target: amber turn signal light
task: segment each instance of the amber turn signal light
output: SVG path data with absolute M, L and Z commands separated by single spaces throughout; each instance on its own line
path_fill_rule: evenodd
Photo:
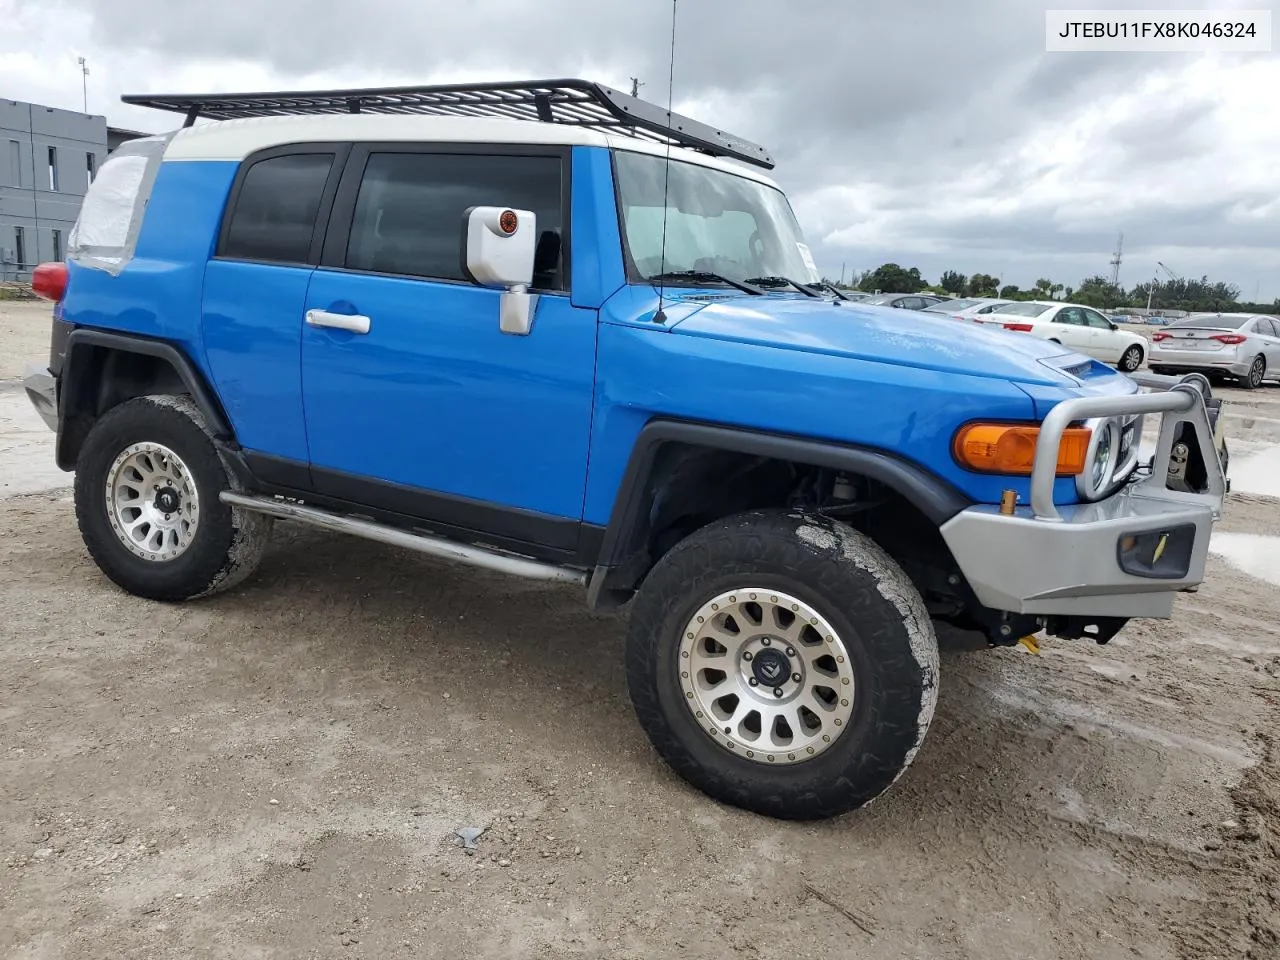
M 1031 475 L 1040 430 L 1037 426 L 975 423 L 964 426 L 956 435 L 953 455 L 962 466 L 978 472 L 1011 475 Z M 1090 428 L 1069 428 L 1064 431 L 1059 447 L 1056 476 L 1076 476 L 1084 471 L 1092 432 Z

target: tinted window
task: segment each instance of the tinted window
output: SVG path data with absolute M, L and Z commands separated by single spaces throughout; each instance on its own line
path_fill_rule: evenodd
M 1052 322 L 1064 324 L 1085 326 L 1087 324 L 1082 311 L 1077 308 L 1067 307 L 1060 310 L 1055 317 L 1053 317 Z
M 467 279 L 463 271 L 464 212 L 472 206 L 496 206 L 530 210 L 535 214 L 539 237 L 533 286 L 542 289 L 565 289 L 562 250 L 562 161 L 557 157 L 400 153 L 382 153 L 369 156 L 356 203 L 345 261 L 347 268 L 381 273 L 460 281 Z
M 1089 326 L 1111 330 L 1111 323 L 1103 315 L 1091 310 L 1083 311 Z
M 315 223 L 325 185 L 333 160 L 332 154 L 306 154 L 275 157 L 254 162 L 243 179 L 220 254 L 230 258 L 299 263 L 307 262 Z
M 1265 335 L 1276 336 L 1280 336 L 1280 325 L 1274 320 L 1265 318 L 1259 322 L 1259 332 Z

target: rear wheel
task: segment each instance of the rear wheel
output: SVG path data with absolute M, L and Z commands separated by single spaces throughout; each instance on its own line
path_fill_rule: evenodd
M 898 565 L 874 542 L 847 526 L 823 517 L 781 512 L 756 512 L 720 521 L 690 535 L 661 559 L 640 589 L 631 616 L 627 650 L 628 685 L 638 717 L 656 749 L 682 778 L 717 800 L 763 814 L 788 819 L 814 819 L 839 814 L 867 804 L 891 786 L 913 760 L 933 716 L 938 684 L 938 648 L 932 625 L 919 594 Z
M 1144 353 L 1141 347 L 1135 344 L 1130 346 L 1124 353 L 1119 364 L 1119 368 L 1125 372 L 1132 372 L 1137 370 L 1142 364 Z
M 271 519 L 220 503 L 219 494 L 233 486 L 198 408 L 188 397 L 151 396 L 132 399 L 108 411 L 95 424 L 84 443 L 76 465 L 75 488 L 76 513 L 85 546 L 104 574 L 127 592 L 154 600 L 180 601 L 229 589 L 254 571 L 264 551 L 271 527 Z
M 1246 389 L 1256 389 L 1262 385 L 1265 376 L 1266 368 L 1265 359 L 1262 355 L 1258 355 L 1253 361 L 1248 372 L 1244 377 L 1240 378 L 1240 386 Z

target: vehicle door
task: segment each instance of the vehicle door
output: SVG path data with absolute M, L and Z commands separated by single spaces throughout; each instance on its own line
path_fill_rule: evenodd
M 1112 322 L 1099 312 L 1089 309 L 1082 310 L 1089 333 L 1092 356 L 1109 363 L 1114 363 L 1119 361 L 1128 342 L 1124 334 L 1114 328 Z
M 583 509 L 593 397 L 597 315 L 570 303 L 570 147 L 507 145 L 413 144 L 356 144 L 339 187 L 321 261 L 307 293 L 308 325 L 303 333 L 302 369 L 312 480 L 319 493 L 468 531 L 566 550 L 574 549 Z M 500 330 L 500 291 L 478 286 L 464 274 L 464 212 L 477 205 L 533 211 L 539 238 L 532 291 L 538 295 L 532 327 L 526 336 Z
M 1046 336 L 1089 356 L 1093 356 L 1089 329 L 1082 310 L 1076 307 L 1061 307 L 1050 319 L 1047 325 Z
M 1274 318 L 1260 317 L 1254 321 L 1257 331 L 1256 335 L 1262 340 L 1266 361 L 1266 375 L 1275 376 L 1280 370 L 1280 324 Z
M 203 348 L 216 389 L 236 432 L 236 437 L 256 469 L 267 469 L 261 460 L 292 462 L 305 475 L 308 456 L 299 361 L 307 287 L 321 252 L 325 220 L 349 145 L 329 144 L 291 144 L 251 154 L 240 165 L 232 182 L 214 254 L 205 267 L 201 309 Z

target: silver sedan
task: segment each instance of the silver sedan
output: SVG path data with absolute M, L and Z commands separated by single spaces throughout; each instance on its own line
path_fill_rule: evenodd
M 1280 380 L 1280 318 L 1244 313 L 1205 313 L 1174 321 L 1153 334 L 1148 364 L 1153 372 L 1176 374 L 1188 372 L 1232 375 L 1245 389 L 1256 389 L 1266 380 Z

